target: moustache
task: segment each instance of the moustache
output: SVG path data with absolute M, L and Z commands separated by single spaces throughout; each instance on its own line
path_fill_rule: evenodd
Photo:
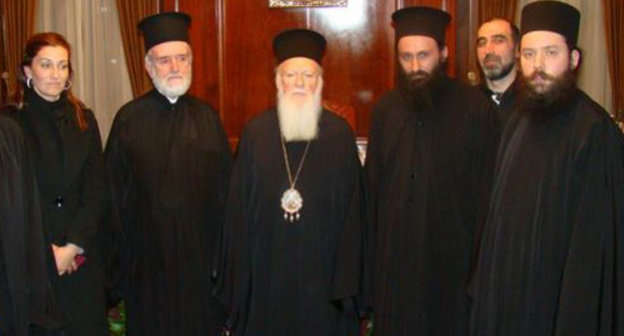
M 496 55 L 492 54 L 489 54 L 484 58 L 484 62 L 492 61 L 496 61 L 500 62 L 500 57 Z
M 535 71 L 527 78 L 531 81 L 538 79 L 538 78 L 546 81 L 550 81 L 555 80 L 555 77 L 548 74 L 543 71 Z
M 430 78 L 430 74 L 422 70 L 418 70 L 420 71 L 411 72 L 407 74 L 408 79 L 411 81 L 420 81 L 428 78 L 429 76 Z
M 293 89 L 288 92 L 286 92 L 290 95 L 297 94 L 301 94 L 306 95 L 308 92 L 304 89 Z

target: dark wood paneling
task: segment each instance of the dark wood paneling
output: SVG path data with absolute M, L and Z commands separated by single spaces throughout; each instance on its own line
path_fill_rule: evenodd
M 1 33 L 0 36 L 0 106 L 4 106 L 8 101 L 8 90 L 9 88 L 7 67 L 6 60 L 6 47 L 4 39 L 4 33 Z M 4 28 L 4 14 L 3 10 L 4 6 L 4 0 L 0 0 L 0 23 Z
M 463 31 L 472 25 L 466 12 L 476 0 L 349 0 L 348 8 L 320 8 L 268 9 L 268 0 L 178 0 L 180 10 L 189 13 L 193 18 L 191 29 L 191 41 L 194 51 L 194 79 L 191 93 L 208 101 L 220 110 L 227 132 L 231 138 L 237 138 L 248 120 L 261 111 L 275 104 L 274 68 L 275 64 L 271 45 L 273 36 L 282 30 L 296 27 L 314 29 L 325 35 L 328 41 L 328 49 L 323 65 L 325 72 L 324 98 L 337 105 L 356 111 L 355 125 L 357 136 L 367 136 L 372 105 L 385 91 L 393 86 L 395 62 L 394 49 L 394 32 L 391 27 L 390 16 L 393 11 L 406 6 L 423 5 L 444 9 L 453 16 L 447 35 L 447 44 L 449 48 L 449 74 L 464 75 L 469 63 L 469 56 L 475 51 L 465 49 L 472 35 Z M 162 0 L 162 10 L 174 10 L 175 0 Z
M 474 0 L 458 0 L 456 6 L 456 12 L 462 15 L 457 15 L 456 24 L 456 77 L 461 80 L 475 85 L 478 81 L 479 71 L 476 58 L 476 37 L 478 26 L 478 1 Z
M 310 28 L 323 34 L 328 39 L 328 49 L 323 64 L 325 71 L 325 83 L 324 98 L 344 106 L 351 106 L 356 113 L 356 133 L 360 136 L 366 136 L 370 121 L 370 111 L 374 103 L 388 88 L 392 87 L 394 58 L 393 53 L 394 38 L 390 20 L 390 15 L 395 8 L 388 6 L 387 1 L 350 0 L 348 8 L 333 8 L 311 9 L 311 16 Z

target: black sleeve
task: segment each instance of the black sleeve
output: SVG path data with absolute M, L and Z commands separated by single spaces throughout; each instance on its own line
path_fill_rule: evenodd
M 619 335 L 624 325 L 624 310 L 620 308 L 624 303 L 624 296 L 622 288 L 624 281 L 624 139 L 620 131 L 607 117 L 592 132 L 586 142 L 586 149 L 581 160 L 585 163 L 584 179 L 581 184 L 579 205 L 572 217 L 572 230 L 559 292 L 559 310 L 557 314 L 558 326 L 553 334 L 560 335 L 580 334 L 585 335 L 594 334 L 598 328 L 601 335 Z
M 384 118 L 383 103 L 378 103 L 373 109 L 368 141 L 364 170 L 364 178 L 363 185 L 364 189 L 363 210 L 364 222 L 363 235 L 363 296 L 364 304 L 368 310 L 372 310 L 374 296 L 373 281 L 374 275 L 376 230 L 378 195 L 379 197 L 380 180 L 382 165 L 381 135 L 383 127 Z
M 364 252 L 363 247 L 363 233 L 364 227 L 362 209 L 362 167 L 357 152 L 355 138 L 349 128 L 345 125 L 348 136 L 344 137 L 341 146 L 342 150 L 334 157 L 341 158 L 341 168 L 337 176 L 339 180 L 335 185 L 340 185 L 341 190 L 337 190 L 341 204 L 338 208 L 341 212 L 339 220 L 342 228 L 337 237 L 337 249 L 333 264 L 334 268 L 331 281 L 332 285 L 330 300 L 339 301 L 344 312 L 348 316 L 355 318 L 359 315 L 365 315 L 362 293 L 363 259 Z
M 76 215 L 69 224 L 66 234 L 66 242 L 74 244 L 84 249 L 87 254 L 92 247 L 93 240 L 100 224 L 107 197 L 102 149 L 100 134 L 98 126 L 92 111 L 86 110 L 85 115 L 89 127 L 83 132 L 88 132 L 89 150 L 87 158 L 84 164 L 81 179 L 81 185 L 80 206 L 77 211 Z
M 217 136 L 219 147 L 220 158 L 218 163 L 219 167 L 219 178 L 217 188 L 218 195 L 217 200 L 218 217 L 216 220 L 219 226 L 219 233 L 213 254 L 212 268 L 211 275 L 215 282 L 219 276 L 219 273 L 222 269 L 223 260 L 220 259 L 223 257 L 223 237 L 225 216 L 228 198 L 229 186 L 232 172 L 233 160 L 228 138 L 223 126 L 218 117 L 218 113 L 214 113 Z
M 473 121 L 472 132 L 474 141 L 472 146 L 473 150 L 471 158 L 471 194 L 475 195 L 472 206 L 475 210 L 474 216 L 473 239 L 473 245 L 470 265 L 471 275 L 476 267 L 476 263 L 482 234 L 484 228 L 490 201 L 491 190 L 493 183 L 496 162 L 502 130 L 502 125 L 496 107 L 486 98 L 479 96 L 473 109 L 476 113 L 471 116 L 469 121 Z M 469 294 L 471 293 L 470 284 L 470 275 L 467 285 Z
M 19 125 L 11 119 L 0 116 L 0 278 L 0 331 L 18 335 L 29 335 L 29 323 L 48 329 L 55 329 L 63 323 L 63 316 L 60 288 L 50 245 L 46 240 L 46 233 L 44 228 L 32 163 L 26 149 L 24 138 Z
M 251 150 L 248 138 L 244 132 L 240 140 L 230 182 L 223 238 L 223 244 L 221 256 L 221 269 L 217 286 L 215 288 L 216 293 L 221 302 L 229 309 L 229 315 L 225 324 L 227 329 L 236 334 L 236 330 L 245 330 L 246 312 L 246 306 L 251 284 L 250 279 L 250 252 L 246 221 L 246 212 L 248 199 L 247 192 L 249 186 L 248 179 L 249 175 L 248 168 L 248 160 Z
M 106 226 L 108 246 L 106 246 L 105 256 L 106 282 L 113 300 L 121 298 L 127 289 L 127 273 L 131 257 L 129 243 L 127 239 L 134 220 L 134 213 L 127 205 L 135 204 L 130 196 L 131 192 L 132 178 L 127 151 L 124 141 L 124 128 L 123 111 L 118 111 L 108 138 L 104 156 L 106 179 L 110 204 L 110 211 L 105 220 L 104 225 Z

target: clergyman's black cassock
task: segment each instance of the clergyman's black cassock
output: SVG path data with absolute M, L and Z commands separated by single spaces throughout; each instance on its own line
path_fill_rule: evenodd
M 154 90 L 124 105 L 116 116 L 107 145 L 105 156 L 112 191 L 116 226 L 116 244 L 121 244 L 120 271 L 117 287 L 126 298 L 128 333 L 132 335 L 183 335 L 188 336 L 216 334 L 224 321 L 225 313 L 221 305 L 211 294 L 213 287 L 212 271 L 219 248 L 215 245 L 220 241 L 227 189 L 232 160 L 227 138 L 217 113 L 204 103 L 189 95 L 180 96 L 176 103 L 170 103 L 166 97 Z
M 24 137 L 20 124 L 11 117 L 6 117 L 4 110 L 0 116 L 0 335 L 25 336 L 31 335 L 31 326 L 35 325 L 40 328 L 55 329 L 63 323 L 59 287 L 55 280 L 57 276 L 51 249 L 46 237 L 32 164 L 27 151 Z
M 280 201 L 283 193 L 290 187 L 280 140 L 281 134 L 276 110 L 267 110 L 248 123 L 241 138 L 231 184 L 226 225 L 226 264 L 220 298 L 232 308 L 228 324 L 235 336 L 279 336 L 358 335 L 358 321 L 354 306 L 354 298 L 360 291 L 361 262 L 360 175 L 361 166 L 358 160 L 354 137 L 346 121 L 324 110 L 320 117 L 318 139 L 312 140 L 295 187 L 304 199 L 300 219 L 292 222 L 285 220 Z M 291 171 L 295 174 L 306 147 L 306 141 L 286 142 Z
M 463 336 L 468 333 L 469 305 L 466 289 L 471 263 L 474 241 L 479 230 L 488 191 L 500 133 L 498 118 L 492 106 L 478 89 L 465 86 L 446 77 L 433 95 L 432 108 L 416 110 L 398 90 L 389 91 L 374 107 L 365 168 L 367 187 L 366 207 L 368 220 L 367 246 L 369 265 L 366 269 L 367 297 L 374 310 L 374 331 L 376 335 L 412 336 L 419 335 Z
M 471 332 L 473 336 L 523 335 L 541 336 L 560 335 L 622 335 L 624 331 L 624 192 L 624 144 L 621 132 L 602 108 L 579 90 L 571 104 L 560 106 L 558 114 L 544 119 L 533 119 L 517 113 L 511 118 L 502 138 L 487 222 L 484 230 L 477 270 L 471 286 L 474 298 Z
M 489 89 L 485 83 L 481 84 L 481 89 L 486 98 L 491 101 L 496 108 L 501 122 L 501 129 L 503 129 L 515 109 L 516 104 L 516 100 L 518 93 L 519 79 L 516 79 L 503 93 L 499 95 L 498 99 L 498 103 L 496 103 L 493 97 L 495 93 Z

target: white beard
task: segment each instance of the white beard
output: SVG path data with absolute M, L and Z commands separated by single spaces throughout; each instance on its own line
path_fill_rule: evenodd
M 282 135 L 287 142 L 294 141 L 309 141 L 317 138 L 318 134 L 318 126 L 323 104 L 321 103 L 323 82 L 321 81 L 317 86 L 316 92 L 311 96 L 306 98 L 302 105 L 298 104 L 291 99 L 278 87 L 277 99 L 278 103 L 277 107 L 279 124 Z
M 170 75 L 164 78 L 159 77 L 154 73 L 153 75 L 150 71 L 150 76 L 152 80 L 153 84 L 157 91 L 166 97 L 172 99 L 176 99 L 186 93 L 190 87 L 192 80 L 192 74 L 190 73 L 186 76 L 181 75 L 183 80 L 181 84 L 177 85 L 168 85 L 167 80 Z

